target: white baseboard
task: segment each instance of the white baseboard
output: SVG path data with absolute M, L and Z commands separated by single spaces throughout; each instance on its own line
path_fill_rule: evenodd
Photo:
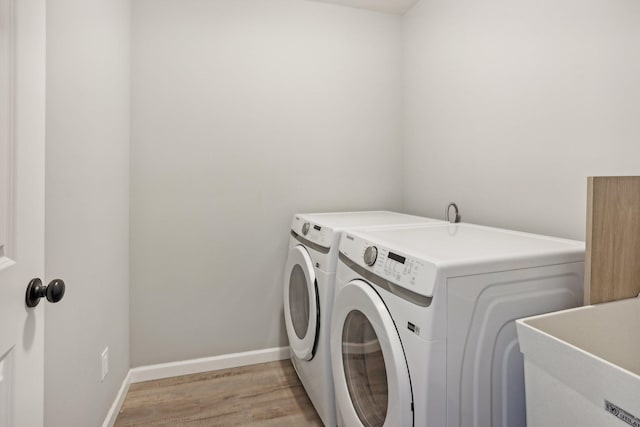
M 131 375 L 131 371 L 129 371 L 125 377 L 113 403 L 101 427 L 113 427 L 127 394 L 129 388 Z
M 134 383 L 165 378 L 243 366 L 264 363 L 290 358 L 290 351 L 289 347 L 280 347 L 268 349 L 203 358 L 138 367 L 130 370 L 130 382 Z
M 113 427 L 127 394 L 130 384 L 140 382 L 159 379 L 223 369 L 270 362 L 287 359 L 291 356 L 289 347 L 275 348 L 196 359 L 138 367 L 130 369 L 122 384 L 120 389 L 101 427 Z

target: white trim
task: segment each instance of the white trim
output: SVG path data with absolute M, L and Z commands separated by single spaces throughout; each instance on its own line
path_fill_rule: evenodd
M 6 45 L 6 54 L 1 59 L 6 60 L 4 72 L 0 77 L 0 89 L 6 92 L 6 97 L 0 100 L 3 104 L 3 109 L 6 129 L 1 130 L 0 145 L 4 144 L 4 156 L 7 160 L 0 160 L 6 170 L 0 173 L 4 176 L 0 177 L 0 192 L 4 192 L 4 203 L 1 214 L 6 216 L 6 220 L 0 222 L 0 240 L 0 255 L 9 258 L 14 255 L 13 250 L 15 235 L 14 219 L 15 181 L 15 133 L 16 119 L 15 115 L 16 105 L 16 96 L 15 91 L 16 81 L 16 4 L 15 0 L 6 0 L 0 14 L 5 13 L 1 23 L 6 27 L 4 40 L 0 40 L 0 44 Z
M 1 256 L 0 259 L 0 270 L 3 270 L 12 266 L 15 264 L 15 261 L 5 256 Z
M 130 383 L 134 383 L 197 373 L 250 365 L 271 362 L 290 358 L 290 351 L 289 347 L 273 348 L 218 356 L 174 362 L 139 367 L 130 369 Z
M 101 427 L 113 427 L 126 397 L 129 387 L 131 383 L 131 371 L 129 371 L 123 380 L 122 384 L 110 409 Z
M 101 427 L 113 427 L 123 404 L 131 384 L 146 381 L 217 370 L 276 361 L 290 358 L 290 347 L 280 347 L 267 349 L 196 359 L 168 363 L 144 366 L 130 369 L 123 381 L 119 391 Z

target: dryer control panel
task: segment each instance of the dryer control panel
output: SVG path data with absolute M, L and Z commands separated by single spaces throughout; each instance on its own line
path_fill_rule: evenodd
M 436 278 L 436 268 L 432 263 L 409 255 L 400 250 L 389 248 L 378 242 L 371 241 L 350 233 L 344 233 L 340 243 L 340 252 L 352 261 L 376 275 L 394 284 L 424 296 L 432 297 Z
M 333 242 L 335 233 L 332 229 L 311 222 L 300 216 L 296 215 L 293 220 L 291 230 L 303 238 L 309 241 L 328 249 L 339 242 Z

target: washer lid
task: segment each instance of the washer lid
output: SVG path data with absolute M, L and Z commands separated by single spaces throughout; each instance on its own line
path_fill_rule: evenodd
M 313 357 L 317 343 L 320 321 L 319 298 L 317 290 L 316 276 L 311 259 L 306 249 L 301 244 L 290 249 L 285 269 L 284 286 L 284 302 L 285 324 L 291 348 L 297 358 L 310 361 Z

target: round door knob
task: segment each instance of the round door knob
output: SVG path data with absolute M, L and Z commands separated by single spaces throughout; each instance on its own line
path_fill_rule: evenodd
M 63 280 L 59 279 L 52 280 L 48 285 L 44 286 L 39 278 L 35 278 L 30 281 L 27 288 L 25 300 L 27 307 L 33 307 L 37 306 L 41 298 L 46 297 L 47 300 L 52 303 L 57 303 L 62 299 L 65 293 L 65 284 Z
M 377 247 L 373 246 L 370 246 L 366 248 L 364 255 L 364 260 L 365 264 L 369 266 L 373 266 L 375 263 L 377 259 L 378 252 Z
M 302 232 L 305 237 L 308 233 L 310 228 L 310 224 L 311 223 L 307 222 L 303 224 L 302 228 Z

